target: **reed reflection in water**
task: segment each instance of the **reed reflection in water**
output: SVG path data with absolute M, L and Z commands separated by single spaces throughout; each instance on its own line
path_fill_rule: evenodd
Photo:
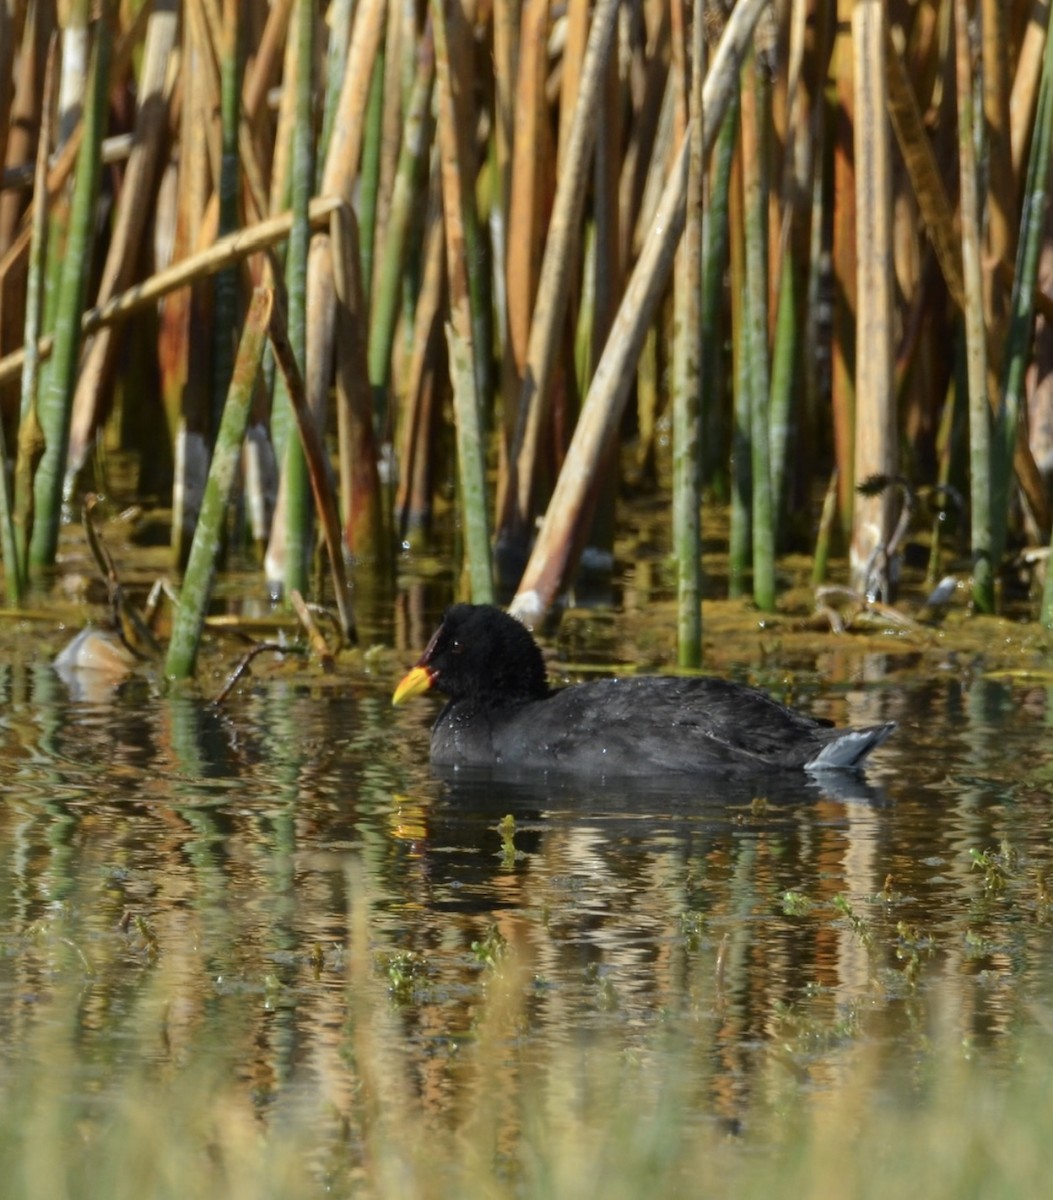
M 391 713 L 387 678 L 249 685 L 221 711 L 187 694 L 162 695 L 135 681 L 101 704 L 76 703 L 48 667 L 12 665 L 0 672 L 4 804 L 0 810 L 0 1051 L 22 1086 L 2 1102 L 48 1112 L 42 1079 L 60 1078 L 71 1124 L 106 1122 L 133 1097 L 162 1116 L 176 1081 L 192 1080 L 206 1126 L 185 1136 L 214 1140 L 212 1102 L 253 1130 L 306 1129 L 311 1178 L 359 1179 L 384 1112 L 478 1139 L 516 1176 L 533 1106 L 589 1105 L 617 1121 L 629 1062 L 642 1107 L 674 1103 L 678 1123 L 777 1138 L 785 1104 L 830 1105 L 863 1068 L 867 1095 L 915 1074 L 938 1029 L 1008 1070 L 1019 1034 L 1050 995 L 1049 689 L 958 677 L 814 697 L 814 710 L 849 724 L 896 718 L 900 727 L 865 777 L 709 775 L 692 780 L 600 781 L 433 776 L 426 764 L 428 709 Z

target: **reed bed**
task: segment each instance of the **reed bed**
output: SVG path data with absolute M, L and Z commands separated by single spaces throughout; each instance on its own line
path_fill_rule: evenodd
M 896 585 L 901 495 L 949 485 L 967 497 L 968 553 L 958 565 L 981 612 L 999 607 L 1010 552 L 1050 541 L 1053 232 L 1048 199 L 1053 118 L 1050 0 L 717 0 L 495 4 L 196 0 L 62 5 L 16 0 L 0 13 L 0 391 L 4 422 L 0 531 L 9 599 L 54 565 L 65 501 L 108 486 L 106 451 L 125 450 L 140 464 L 138 492 L 173 510 L 173 554 L 185 561 L 198 521 L 253 287 L 277 287 L 310 413 L 338 484 L 343 551 L 362 578 L 389 578 L 398 551 L 428 547 L 453 479 L 465 562 L 460 591 L 480 600 L 496 595 L 535 620 L 573 585 L 587 546 L 610 558 L 619 482 L 672 490 L 684 665 L 699 662 L 700 505 L 731 500 L 727 585 L 769 610 L 779 603 L 778 554 L 815 545 L 826 481 L 837 471 L 820 550 L 848 549 L 851 588 L 888 601 Z M 268 355 L 251 392 L 225 536 L 255 547 L 272 586 L 305 591 L 315 539 L 311 476 L 283 379 Z M 668 415 L 675 432 L 671 455 L 656 433 Z

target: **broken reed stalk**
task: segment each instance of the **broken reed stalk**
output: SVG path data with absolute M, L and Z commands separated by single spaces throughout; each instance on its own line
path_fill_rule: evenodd
M 193 674 L 223 538 L 225 525 L 238 474 L 244 437 L 275 299 L 273 288 L 260 288 L 255 291 L 248 312 L 215 444 L 199 516 L 195 530 L 165 663 L 165 675 L 172 680 L 187 679 Z
M 29 548 L 30 566 L 40 568 L 54 564 L 61 521 L 63 487 L 72 406 L 81 341 L 81 318 L 87 294 L 95 230 L 95 208 L 101 170 L 100 147 L 107 118 L 112 9 L 111 0 L 104 0 L 95 27 L 84 107 L 84 131 L 79 152 L 68 236 L 65 246 L 51 245 L 51 256 L 61 256 L 62 265 L 54 328 L 55 351 L 38 400 L 38 415 L 46 446 L 34 478 L 34 516 Z
M 573 567 L 578 532 L 592 515 L 597 473 L 620 419 L 632 377 L 632 369 L 668 278 L 683 225 L 689 141 L 687 137 L 676 156 L 658 211 L 627 286 L 585 401 L 541 530 L 511 606 L 513 612 L 531 621 L 545 613 Z M 766 0 L 739 0 L 730 16 L 708 71 L 703 91 L 704 151 L 710 151 L 737 79 L 739 63 Z
M 954 36 L 957 94 L 960 190 L 962 271 L 964 286 L 964 316 L 968 394 L 971 520 L 971 541 L 973 568 L 972 599 L 979 612 L 993 613 L 995 605 L 995 565 L 991 556 L 991 419 L 987 388 L 987 357 L 981 258 L 981 229 L 974 136 L 973 79 L 967 0 L 954 0 Z

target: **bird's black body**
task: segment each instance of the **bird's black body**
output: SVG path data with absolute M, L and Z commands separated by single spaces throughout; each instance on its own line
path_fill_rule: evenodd
M 449 697 L 432 730 L 431 759 L 435 765 L 551 770 L 617 777 L 697 772 L 711 768 L 804 769 L 854 768 L 893 731 L 893 724 L 843 731 L 782 706 L 757 690 L 716 678 L 655 676 L 599 680 L 550 691 L 540 650 L 527 630 L 508 614 L 489 606 L 454 605 L 448 611 L 420 661 L 396 691 L 396 701 L 433 686 Z

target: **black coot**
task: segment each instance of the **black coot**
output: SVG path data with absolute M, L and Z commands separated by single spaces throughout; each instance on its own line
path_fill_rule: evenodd
M 392 700 L 396 704 L 433 687 L 449 697 L 431 732 L 431 761 L 436 765 L 579 772 L 614 777 L 698 772 L 715 767 L 732 767 L 822 770 L 855 768 L 894 730 L 894 722 L 856 730 L 842 730 L 787 708 L 757 690 L 717 678 L 658 676 L 597 680 L 554 690 L 548 687 L 542 654 L 528 630 L 514 618 L 493 606 L 456 604 L 447 611 L 416 666 L 399 683 Z

